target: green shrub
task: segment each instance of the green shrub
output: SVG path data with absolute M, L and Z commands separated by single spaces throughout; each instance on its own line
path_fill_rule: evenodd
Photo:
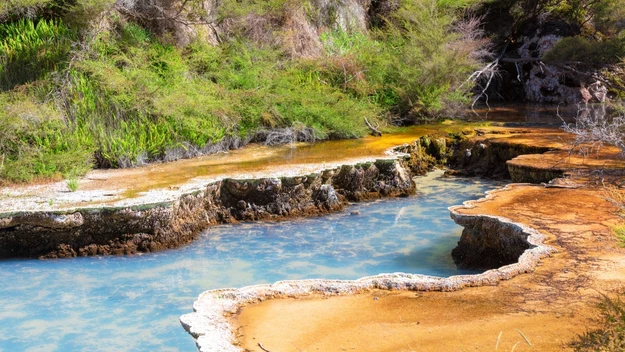
M 577 36 L 575 37 L 569 37 L 561 39 L 553 48 L 546 53 L 543 58 L 546 62 L 555 63 L 581 63 L 595 66 L 599 65 L 619 63 L 625 56 L 625 38 L 614 38 L 601 41 L 587 39 L 582 37 Z
M 456 9 L 470 5 L 472 1 L 404 0 L 383 29 L 372 31 L 371 36 L 332 31 L 324 35 L 322 39 L 332 59 L 322 66 L 322 80 L 338 87 L 358 98 L 367 98 L 372 102 L 381 107 L 405 116 L 437 116 L 450 105 L 465 99 L 471 87 L 467 86 L 459 89 L 471 72 L 476 69 L 478 62 L 471 55 L 478 45 L 463 38 L 463 34 L 456 31 L 454 26 L 460 19 L 455 16 Z
M 226 0 L 220 3 L 218 11 L 218 16 L 220 19 L 242 17 L 249 14 L 262 15 L 271 15 L 282 14 L 286 6 L 292 4 L 298 4 L 298 2 L 291 0 L 259 0 L 261 1 L 253 0 Z
M 575 339 L 568 344 L 575 352 L 596 351 L 615 352 L 625 350 L 625 301 L 624 303 L 625 293 L 617 293 L 615 299 L 604 295 L 603 300 L 598 304 L 599 316 L 598 323 L 599 327 L 581 334 Z
M 75 62 L 68 76 L 70 80 L 61 91 L 70 127 L 75 131 L 81 131 L 95 151 L 98 164 L 104 167 L 128 167 L 163 158 L 169 150 L 191 148 L 199 150 L 218 142 L 227 136 L 251 138 L 259 129 L 289 127 L 301 124 L 314 129 L 317 139 L 336 137 L 359 137 L 367 132 L 362 118 L 377 119 L 378 108 L 369 102 L 355 99 L 338 87 L 323 85 L 309 77 L 315 68 L 286 58 L 278 48 L 261 48 L 241 39 L 228 42 L 217 48 L 196 43 L 182 51 L 161 43 L 140 27 L 131 23 L 120 23 L 117 31 L 103 32 L 92 44 L 92 51 L 82 60 Z
M 75 192 L 79 187 L 79 181 L 78 177 L 75 172 L 71 171 L 67 176 L 66 180 L 65 180 L 67 187 L 70 192 Z
M 388 25 L 367 33 L 349 33 L 328 29 L 322 36 L 324 55 L 316 59 L 293 58 L 279 43 L 265 42 L 261 44 L 241 33 L 224 37 L 218 48 L 197 41 L 183 49 L 168 45 L 141 26 L 118 16 L 108 16 L 108 25 L 88 35 L 78 13 L 91 18 L 111 4 L 111 0 L 78 0 L 51 17 L 63 17 L 73 26 L 71 30 L 59 20 L 24 20 L 0 25 L 9 35 L 2 37 L 5 65 L 0 66 L 3 89 L 11 91 L 3 96 L 0 126 L 10 126 L 0 133 L 0 180 L 25 181 L 38 177 L 55 177 L 91 167 L 94 157 L 98 167 L 128 167 L 179 156 L 189 156 L 208 150 L 226 138 L 250 140 L 260 131 L 276 128 L 301 132 L 316 139 L 360 137 L 369 132 L 363 120 L 384 125 L 383 116 L 392 115 L 411 116 L 421 115 L 436 116 L 453 101 L 462 100 L 467 91 L 458 87 L 475 65 L 461 34 L 454 29 L 456 9 L 469 5 L 470 0 L 403 0 L 401 8 L 388 21 Z M 219 16 L 233 18 L 251 13 L 269 18 L 272 26 L 280 26 L 293 11 L 306 14 L 308 20 L 316 21 L 310 11 L 310 3 L 287 0 L 246 1 L 223 1 Z M 72 66 L 67 65 L 72 41 L 78 41 L 72 53 Z M 35 65 L 33 70 L 18 69 Z
M 0 168 L 0 184 L 4 180 L 12 182 L 22 182 L 29 181 L 35 178 L 54 178 L 73 170 L 82 174 L 92 167 L 92 152 L 79 137 L 68 128 L 58 113 L 51 105 L 37 102 L 25 94 L 21 93 L 2 93 L 0 97 L 0 158 L 3 162 Z

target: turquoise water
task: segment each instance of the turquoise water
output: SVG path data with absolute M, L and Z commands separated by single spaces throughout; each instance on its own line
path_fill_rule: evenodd
M 439 177 L 442 173 L 438 172 L 417 180 L 420 195 L 408 198 L 387 200 L 350 206 L 345 212 L 317 218 L 275 223 L 261 223 L 214 227 L 206 231 L 199 240 L 183 248 L 150 254 L 118 257 L 96 257 L 55 260 L 0 260 L 0 351 L 196 351 L 194 341 L 177 322 L 179 316 L 192 310 L 192 303 L 201 292 L 209 289 L 275 282 L 284 279 L 326 278 L 351 279 L 387 272 L 405 272 L 447 276 L 468 272 L 457 270 L 449 254 L 459 238 L 462 229 L 449 218 L 448 206 L 481 197 L 485 191 L 497 186 L 491 182 Z

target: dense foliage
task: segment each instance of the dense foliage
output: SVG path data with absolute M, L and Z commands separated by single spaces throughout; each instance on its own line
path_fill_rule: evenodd
M 307 139 L 352 138 L 367 134 L 365 120 L 381 126 L 394 119 L 413 119 L 419 116 L 435 116 L 455 102 L 463 101 L 466 91 L 455 91 L 479 62 L 468 54 L 473 49 L 459 44 L 465 38 L 453 28 L 464 2 L 446 2 L 442 5 L 433 0 L 407 0 L 387 18 L 384 26 L 367 32 L 320 25 L 323 29 L 317 55 L 296 57 L 279 40 L 261 41 L 234 26 L 219 46 L 212 46 L 200 40 L 181 48 L 117 11 L 114 2 L 95 0 L 59 1 L 12 0 L 0 10 L 4 23 L 0 24 L 0 120 L 3 127 L 0 142 L 0 180 L 28 181 L 35 177 L 52 177 L 85 171 L 93 165 L 104 167 L 126 167 L 156 160 L 169 160 L 227 148 L 254 139 L 259 131 L 278 129 L 288 136 L 279 141 L 296 139 L 303 134 Z M 270 17 L 269 37 L 284 38 L 283 21 L 301 9 L 310 13 L 309 23 L 318 21 L 304 2 L 274 0 L 261 2 L 224 1 L 219 17 L 224 22 L 251 15 Z
M 625 52 L 625 0 L 487 0 L 482 3 L 481 11 L 489 17 L 487 25 L 491 27 L 490 31 L 499 36 L 499 41 L 511 40 L 530 33 L 532 28 L 541 22 L 551 21 L 552 26 L 560 27 L 555 31 L 560 35 L 568 37 L 557 44 L 544 59 L 548 62 L 558 64 L 575 64 L 579 63 L 597 66 L 622 62 Z
M 367 28 L 347 23 L 337 2 L 278 0 L 249 1 L 221 0 L 210 22 L 219 43 L 210 44 L 202 35 L 184 46 L 175 40 L 176 23 L 191 28 L 196 21 L 205 19 L 203 1 L 158 0 L 162 7 L 144 8 L 153 2 L 130 0 L 8 0 L 0 4 L 0 182 L 18 182 L 86 172 L 91 167 L 127 167 L 159 160 L 169 160 L 222 150 L 254 140 L 264 140 L 272 130 L 280 135 L 271 142 L 360 137 L 369 132 L 365 121 L 381 128 L 392 124 L 416 122 L 443 116 L 466 102 L 472 89 L 466 78 L 490 58 L 489 43 L 475 14 L 487 9 L 498 9 L 515 18 L 511 28 L 540 14 L 549 13 L 575 24 L 586 37 L 570 38 L 574 47 L 584 44 L 583 56 L 610 63 L 620 60 L 622 0 L 593 1 L 587 0 L 405 0 L 376 2 Z M 595 37 L 585 35 L 592 30 Z

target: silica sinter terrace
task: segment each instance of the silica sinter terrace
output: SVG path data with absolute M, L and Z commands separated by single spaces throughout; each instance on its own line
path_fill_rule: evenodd
M 197 241 L 183 248 L 156 253 L 131 256 L 90 257 L 58 260 L 0 260 L 0 351 L 114 351 L 195 351 L 195 341 L 180 326 L 178 317 L 189 311 L 197 296 L 205 290 L 226 287 L 238 287 L 287 279 L 353 279 L 382 273 L 403 272 L 442 276 L 471 273 L 456 269 L 450 254 L 463 230 L 450 219 L 447 207 L 482 197 L 485 191 L 497 187 L 493 182 L 471 179 L 441 178 L 442 172 L 435 172 L 417 179 L 418 195 L 410 198 L 392 199 L 350 206 L 344 212 L 322 217 L 273 223 L 250 223 L 213 227 L 204 232 Z

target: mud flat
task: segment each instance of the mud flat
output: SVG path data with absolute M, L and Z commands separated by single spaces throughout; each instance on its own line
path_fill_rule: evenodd
M 286 281 L 237 289 L 216 290 L 203 293 L 194 304 L 194 312 L 181 317 L 182 324 L 197 340 L 201 351 L 252 350 L 300 351 L 307 350 L 370 350 L 383 351 L 492 349 L 497 343 L 502 350 L 510 350 L 518 342 L 517 350 L 533 349 L 560 351 L 568 340 L 591 325 L 592 310 L 600 292 L 608 292 L 620 286 L 625 274 L 625 251 L 618 246 L 610 229 L 621 221 L 591 172 L 609 164 L 616 171 L 623 163 L 610 157 L 611 165 L 598 158 L 561 158 L 568 155 L 562 133 L 553 130 L 545 135 L 514 134 L 491 130 L 466 140 L 465 156 L 454 158 L 455 162 L 479 165 L 482 173 L 495 157 L 504 161 L 509 170 L 533 168 L 526 160 L 546 160 L 541 168 L 570 178 L 541 185 L 513 184 L 492 193 L 483 199 L 450 209 L 452 217 L 466 229 L 454 256 L 458 264 L 472 267 L 498 267 L 478 275 L 438 278 L 400 273 L 379 275 L 352 281 Z M 523 150 L 538 150 L 542 155 L 520 156 Z M 514 156 L 510 159 L 500 158 L 507 151 Z M 480 169 L 464 169 L 478 174 Z M 531 181 L 542 181 L 541 176 Z

